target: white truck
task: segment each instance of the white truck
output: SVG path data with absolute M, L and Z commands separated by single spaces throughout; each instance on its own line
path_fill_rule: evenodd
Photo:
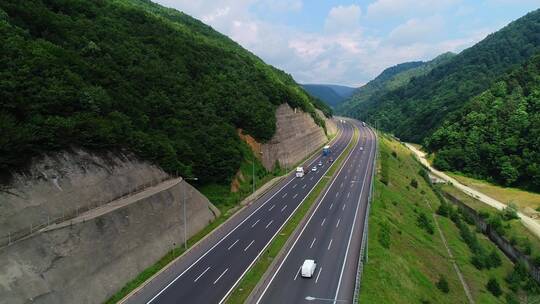
M 301 178 L 304 176 L 305 172 L 304 173 L 304 168 L 302 167 L 297 167 L 296 170 L 296 177 Z

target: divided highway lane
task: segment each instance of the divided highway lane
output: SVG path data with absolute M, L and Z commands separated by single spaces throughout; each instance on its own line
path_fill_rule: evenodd
M 364 221 L 371 180 L 371 172 L 374 161 L 376 145 L 376 138 L 372 130 L 366 127 L 361 127 L 359 123 L 355 121 L 361 132 L 360 142 L 355 148 L 342 169 L 323 197 L 317 208 L 285 257 L 271 281 L 256 303 L 310 303 L 304 299 L 308 296 L 327 300 L 325 302 L 352 303 L 359 255 L 364 225 Z M 317 263 L 317 268 L 313 278 L 308 279 L 300 277 L 300 267 L 305 259 L 314 259 Z
M 318 156 L 310 162 L 309 168 L 315 165 L 322 159 L 324 165 L 315 172 L 310 172 L 302 178 L 295 178 L 293 174 L 287 177 L 280 185 L 249 207 L 250 214 L 235 226 L 231 226 L 229 231 L 222 237 L 214 242 L 211 247 L 198 253 L 194 260 L 184 264 L 182 269 L 175 269 L 176 274 L 173 276 L 164 274 L 164 278 L 158 277 L 125 303 L 221 303 L 226 297 L 284 224 L 327 171 L 329 167 L 326 157 Z M 343 151 L 352 138 L 353 128 L 349 122 L 341 125 L 343 133 L 332 146 L 332 157 L 337 158 Z

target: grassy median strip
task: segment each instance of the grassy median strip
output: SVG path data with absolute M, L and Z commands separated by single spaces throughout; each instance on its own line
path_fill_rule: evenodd
M 358 130 L 355 127 L 353 139 L 349 144 L 344 152 L 332 165 L 325 176 L 319 181 L 312 192 L 308 196 L 280 232 L 271 243 L 264 253 L 260 257 L 250 270 L 246 274 L 232 293 L 226 303 L 244 303 L 247 298 L 267 270 L 270 265 L 279 253 L 288 239 L 311 207 L 315 202 L 330 181 L 333 175 L 342 164 L 353 148 L 359 138 Z

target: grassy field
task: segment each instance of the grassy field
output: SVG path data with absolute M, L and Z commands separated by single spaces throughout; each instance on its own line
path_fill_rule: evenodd
M 361 286 L 360 303 L 468 303 L 464 290 L 437 230 L 432 235 L 425 226 L 419 224 L 420 218 L 425 217 L 432 221 L 434 212 L 441 203 L 430 186 L 419 174 L 421 167 L 413 158 L 409 150 L 397 142 L 381 136 L 380 141 L 380 151 L 374 197 L 369 219 L 368 262 L 364 268 Z M 504 284 L 504 278 L 512 268 L 512 263 L 499 252 L 502 265 L 488 270 L 479 270 L 470 263 L 472 254 L 467 244 L 463 241 L 455 224 L 448 218 L 436 216 L 438 222 L 456 262 L 460 269 L 476 303 L 506 303 L 504 296 L 496 297 L 487 291 L 486 285 L 490 277 L 496 278 L 501 286 L 503 293 L 508 293 L 508 289 Z M 494 245 L 471 227 L 481 245 L 489 251 L 497 249 Z M 436 286 L 442 276 L 448 283 L 449 290 L 446 294 Z M 428 201 L 433 209 L 428 206 Z
M 359 139 L 359 134 L 357 129 L 355 129 L 353 139 L 347 147 L 343 154 L 336 160 L 323 178 L 318 183 L 295 213 L 261 256 L 253 266 L 246 274 L 232 293 L 227 300 L 227 303 L 244 303 L 275 258 L 278 255 L 288 239 L 305 216 L 329 182 L 336 171 L 341 165 L 356 143 Z
M 446 173 L 462 183 L 487 195 L 506 204 L 511 202 L 518 206 L 519 209 L 527 213 L 526 207 L 535 210 L 540 208 L 540 194 L 526 191 L 521 189 L 498 186 L 485 181 L 480 180 L 453 173 Z

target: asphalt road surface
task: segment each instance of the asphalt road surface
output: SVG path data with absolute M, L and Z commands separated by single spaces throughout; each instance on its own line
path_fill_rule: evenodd
M 256 260 L 305 198 L 312 190 L 329 168 L 328 158 L 319 154 L 308 162 L 310 170 L 303 178 L 297 178 L 292 174 L 284 179 L 281 183 L 228 222 L 218 231 L 212 235 L 209 242 L 190 252 L 178 264 L 161 274 L 125 302 L 126 303 L 199 303 L 206 304 L 223 302 L 239 281 L 243 275 Z M 353 128 L 351 123 L 338 123 L 338 127 L 343 131 L 340 136 L 331 146 L 332 153 L 331 157 L 335 159 L 342 153 L 352 138 Z M 317 169 L 314 173 L 310 169 L 317 165 Z M 319 159 L 324 164 L 318 167 Z
M 331 185 L 313 214 L 291 248 L 287 253 L 266 289 L 257 301 L 261 303 L 352 303 L 355 286 L 357 268 L 364 226 L 364 222 L 371 180 L 371 174 L 374 161 L 376 145 L 376 137 L 372 130 L 367 127 L 362 127 L 359 122 L 355 121 L 360 131 L 360 141 Z M 318 265 L 312 278 L 302 278 L 300 274 L 300 267 L 305 259 L 314 259 Z M 306 301 L 307 296 L 318 299 L 314 301 Z

